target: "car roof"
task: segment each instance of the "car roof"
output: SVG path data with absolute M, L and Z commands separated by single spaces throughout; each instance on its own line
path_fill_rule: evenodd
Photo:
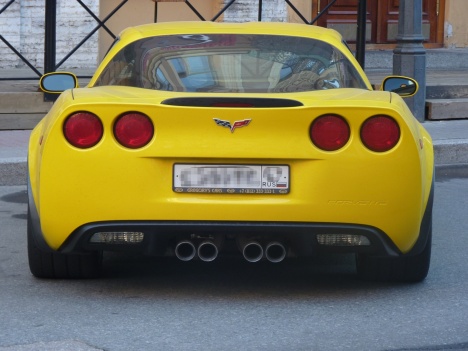
M 162 35 L 170 35 L 198 33 L 207 34 L 249 34 L 280 35 L 308 37 L 328 42 L 337 45 L 341 44 L 342 40 L 342 36 L 336 31 L 331 29 L 310 25 L 294 23 L 274 22 L 256 22 L 234 23 L 203 21 L 193 21 L 189 22 L 169 22 L 148 24 L 127 28 L 120 33 L 120 41 L 124 44 L 143 38 Z

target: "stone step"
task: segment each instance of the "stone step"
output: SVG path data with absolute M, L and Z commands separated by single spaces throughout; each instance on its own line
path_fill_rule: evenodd
M 45 102 L 43 98 L 44 94 L 40 92 L 0 92 L 0 130 L 32 129 L 50 109 L 52 105 L 52 102 Z
M 4 114 L 27 113 L 41 113 L 48 112 L 52 105 L 52 102 L 44 102 L 44 94 L 40 92 L 23 92 L 19 93 L 15 92 L 0 92 L 0 113 Z
M 426 119 L 431 120 L 438 120 L 461 119 L 468 119 L 468 98 L 457 98 L 455 99 L 430 99 L 426 100 Z
M 468 85 L 442 85 L 432 86 L 428 85 L 426 88 L 426 99 L 430 100 L 431 99 L 455 99 L 468 98 Z
M 47 113 L 24 113 L 6 114 L 0 113 L 0 130 L 24 130 L 33 129 L 38 123 L 45 115 Z
M 441 48 L 435 49 L 426 49 L 426 69 L 436 69 L 455 70 L 468 68 L 468 48 L 459 48 L 455 49 Z M 367 50 L 365 54 L 365 65 L 366 69 L 387 69 L 393 67 L 393 50 Z

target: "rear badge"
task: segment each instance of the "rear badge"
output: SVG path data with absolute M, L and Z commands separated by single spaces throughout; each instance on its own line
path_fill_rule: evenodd
M 232 124 L 228 121 L 222 120 L 215 118 L 213 119 L 218 126 L 220 126 L 225 127 L 230 129 L 231 133 L 233 133 L 236 128 L 244 127 L 250 124 L 251 120 L 252 119 L 246 119 L 238 121 L 236 121 Z

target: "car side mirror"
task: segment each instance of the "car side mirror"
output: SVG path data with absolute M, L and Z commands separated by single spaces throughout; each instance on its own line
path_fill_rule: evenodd
M 42 76 L 40 80 L 39 85 L 40 89 L 44 92 L 54 94 L 59 94 L 66 90 L 79 87 L 78 81 L 77 77 L 73 74 L 68 72 L 53 72 Z
M 417 81 L 413 79 L 408 77 L 398 76 L 390 76 L 385 78 L 381 86 L 381 90 L 386 91 L 393 92 L 403 97 L 410 97 L 415 95 L 419 88 Z

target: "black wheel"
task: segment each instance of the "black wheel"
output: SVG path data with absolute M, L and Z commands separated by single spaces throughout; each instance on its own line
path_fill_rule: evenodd
M 430 224 L 427 234 L 427 240 L 423 250 L 416 254 L 410 254 L 398 257 L 379 257 L 362 254 L 357 255 L 356 263 L 358 276 L 364 280 L 379 281 L 417 282 L 423 281 L 426 277 L 428 273 L 430 264 L 431 252 L 432 226 Z
M 27 239 L 29 265 L 31 273 L 38 278 L 75 279 L 94 278 L 99 276 L 102 263 L 101 253 L 97 252 L 73 254 L 67 254 L 44 251 L 38 246 L 34 238 L 33 225 L 32 227 L 29 211 L 28 212 Z

